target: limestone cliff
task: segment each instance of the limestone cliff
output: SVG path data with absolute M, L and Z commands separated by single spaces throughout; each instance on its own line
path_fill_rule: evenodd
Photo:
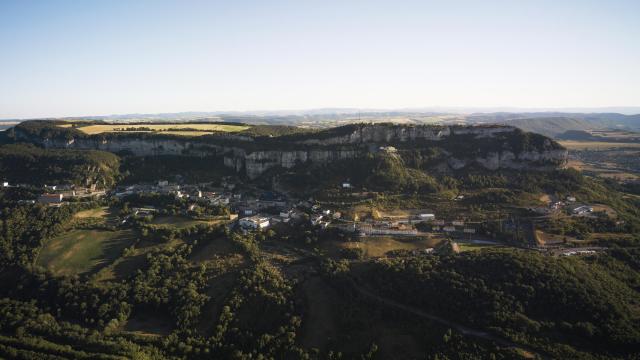
M 415 126 L 384 124 L 356 124 L 305 134 L 290 135 L 279 137 L 235 138 L 211 136 L 207 137 L 181 137 L 177 136 L 128 134 L 121 136 L 109 134 L 85 135 L 78 132 L 65 132 L 59 128 L 53 133 L 30 131 L 28 121 L 15 128 L 16 139 L 33 142 L 49 148 L 95 149 L 116 152 L 126 151 L 138 155 L 163 155 L 212 156 L 224 157 L 224 164 L 253 179 L 273 168 L 289 169 L 299 164 L 324 164 L 345 159 L 353 159 L 384 146 L 393 146 L 405 151 L 439 147 L 446 156 L 441 159 L 439 169 L 457 170 L 471 165 L 480 166 L 493 171 L 503 168 L 520 169 L 542 169 L 561 166 L 566 163 L 567 151 L 556 143 L 541 135 L 525 133 L 515 128 L 506 126 Z

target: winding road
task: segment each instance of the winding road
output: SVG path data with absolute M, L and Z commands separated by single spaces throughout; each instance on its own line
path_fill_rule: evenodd
M 378 295 L 358 285 L 357 286 L 354 281 L 353 285 L 356 291 L 366 297 L 377 301 L 387 306 L 404 311 L 423 318 L 434 321 L 449 327 L 465 335 L 491 341 L 502 346 L 516 349 L 520 349 L 535 355 L 539 358 L 546 359 L 552 359 L 549 356 L 540 354 L 540 351 L 524 345 L 517 344 L 507 339 L 488 332 L 470 328 L 460 324 L 426 312 L 421 310 Z

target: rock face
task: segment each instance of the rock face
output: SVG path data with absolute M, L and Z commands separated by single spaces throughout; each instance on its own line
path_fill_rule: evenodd
M 279 167 L 289 169 L 299 164 L 325 164 L 340 160 L 357 158 L 385 146 L 396 146 L 400 151 L 442 146 L 454 148 L 445 150 L 451 154 L 438 168 L 460 169 L 474 164 L 492 170 L 504 168 L 519 169 L 539 169 L 562 166 L 566 163 L 567 151 L 548 139 L 544 140 L 541 146 L 520 151 L 513 151 L 504 140 L 521 133 L 516 128 L 505 126 L 413 126 L 383 124 L 379 125 L 350 125 L 292 138 L 285 141 L 277 138 L 256 140 L 239 138 L 232 141 L 224 141 L 213 138 L 204 139 L 194 138 L 177 138 L 157 136 L 136 137 L 132 136 L 117 136 L 35 137 L 16 128 L 16 138 L 38 143 L 45 147 L 55 148 L 93 149 L 114 152 L 128 151 L 136 155 L 175 155 L 223 157 L 225 166 L 233 168 L 253 179 L 270 169 Z M 493 150 L 473 155 L 464 153 L 455 155 L 456 141 L 466 144 L 472 143 L 489 144 Z

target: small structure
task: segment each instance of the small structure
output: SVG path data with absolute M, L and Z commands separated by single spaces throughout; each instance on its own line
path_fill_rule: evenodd
M 573 196 L 567 196 L 566 199 L 569 202 L 576 202 L 576 198 Z
M 158 181 L 158 186 L 161 187 L 168 186 L 168 184 L 169 184 L 167 180 L 162 180 Z
M 268 218 L 264 217 L 256 216 L 253 216 L 249 217 L 243 218 L 239 220 L 239 225 L 243 228 L 248 229 L 252 229 L 256 230 L 263 229 L 269 226 L 270 223 Z
M 57 204 L 61 203 L 63 198 L 63 194 L 54 194 L 44 193 L 46 194 L 42 194 L 38 199 L 39 204 L 40 203 L 47 204 Z
M 434 214 L 426 213 L 424 214 L 419 214 L 419 218 L 424 221 L 435 220 L 435 216 Z
M 573 214 L 579 215 L 591 212 L 593 212 L 593 207 L 583 205 L 576 207 L 571 210 Z
M 10 182 L 4 181 L 2 183 L 2 187 L 8 187 L 10 186 L 9 183 Z
M 454 220 L 453 222 L 452 220 L 452 225 L 457 226 L 464 226 L 464 221 L 460 220 Z
M 348 182 L 343 182 L 342 184 L 342 188 L 345 189 L 349 189 L 353 186 Z

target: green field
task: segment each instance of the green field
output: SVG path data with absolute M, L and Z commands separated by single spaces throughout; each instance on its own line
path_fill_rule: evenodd
M 52 239 L 45 244 L 38 257 L 37 264 L 46 268 L 57 275 L 72 275 L 90 272 L 113 261 L 121 255 L 124 248 L 131 245 L 134 240 L 133 232 L 129 230 L 110 231 L 106 230 L 73 230 Z

